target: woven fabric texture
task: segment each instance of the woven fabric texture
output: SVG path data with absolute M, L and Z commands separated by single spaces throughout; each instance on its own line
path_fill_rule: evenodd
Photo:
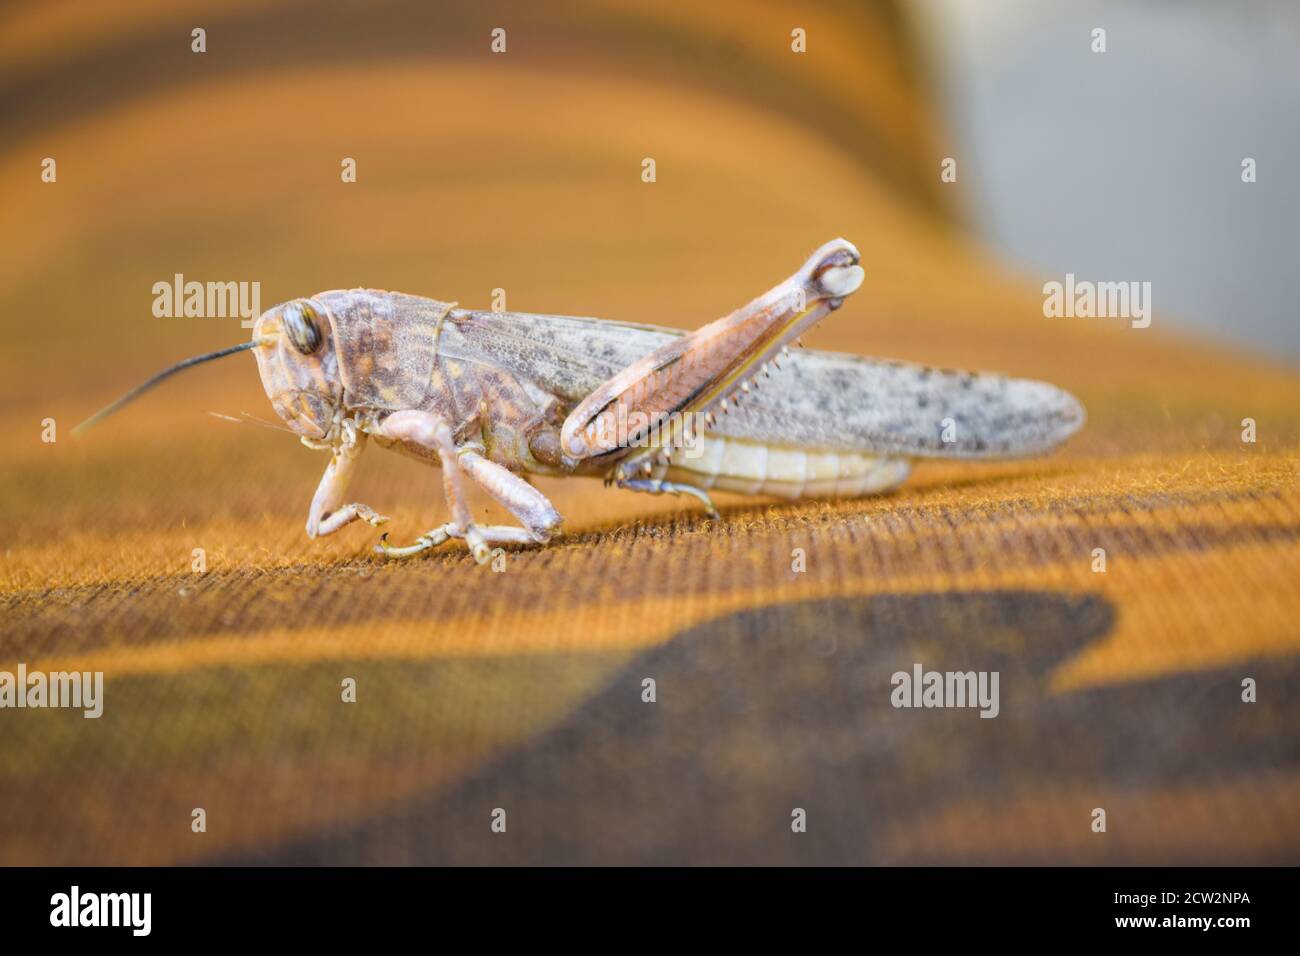
M 103 671 L 103 717 L 40 708 L 0 710 L 0 863 L 708 863 L 1297 862 L 1300 848 L 1300 376 L 1169 332 L 1158 309 L 1149 330 L 1115 319 L 1044 319 L 1039 289 L 992 263 L 963 226 L 970 186 L 938 182 L 946 140 L 903 17 L 889 3 L 805 11 L 809 54 L 790 52 L 790 15 L 778 4 L 589 4 L 582 12 L 474 5 L 229 4 L 209 24 L 209 53 L 191 54 L 186 3 L 138 3 L 111 21 L 83 0 L 9 11 L 0 165 L 3 458 L 0 462 L 0 670 Z M 503 572 L 479 566 L 457 545 L 399 564 L 369 554 L 377 533 L 363 525 L 311 542 L 302 527 L 324 460 L 279 432 L 206 414 L 273 416 L 247 355 L 192 371 L 81 439 L 69 426 L 161 366 L 247 337 L 237 320 L 154 318 L 150 288 L 173 277 L 261 281 L 263 305 L 333 287 L 385 287 L 484 308 L 502 287 L 511 308 L 695 327 L 749 300 L 837 234 L 859 246 L 866 285 L 807 340 L 811 346 L 1047 379 L 1079 395 L 1090 422 L 1061 452 L 1030 462 L 922 464 L 901 491 L 873 499 L 785 504 L 721 495 L 722 520 L 708 521 L 689 502 L 604 489 L 598 481 L 539 481 L 568 522 L 551 547 L 510 552 Z M 387 515 L 399 542 L 444 521 L 438 472 L 371 449 L 354 495 Z M 1000 714 L 891 707 L 890 674 L 914 666 L 1000 673 Z M 510 52 L 493 57 L 488 34 L 504 16 Z M 58 158 L 58 183 L 39 181 L 43 156 Z M 340 183 L 342 158 L 357 159 L 357 183 Z M 656 182 L 642 182 L 643 158 L 656 159 Z

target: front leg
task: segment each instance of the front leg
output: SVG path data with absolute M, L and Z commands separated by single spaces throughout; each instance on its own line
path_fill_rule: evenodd
M 344 442 L 332 450 L 332 458 L 323 475 L 312 501 L 305 530 L 310 539 L 331 534 L 358 518 L 374 526 L 384 523 L 388 518 L 375 512 L 367 506 L 356 502 L 340 506 L 350 484 L 366 438 L 365 433 L 356 433 L 355 439 Z
M 405 410 L 390 415 L 380 426 L 380 433 L 386 438 L 413 443 L 437 453 L 442 464 L 444 491 L 452 517 L 451 522 L 422 536 L 414 545 L 396 549 L 383 543 L 376 549 L 387 555 L 397 557 L 415 554 L 433 547 L 451 537 L 463 538 L 480 565 L 490 560 L 492 543 L 545 543 L 563 521 L 551 503 L 525 480 L 482 456 L 481 449 L 471 446 L 457 447 L 450 427 L 444 420 L 428 412 Z M 467 474 L 521 521 L 523 528 L 504 526 L 478 526 L 472 521 L 463 480 Z

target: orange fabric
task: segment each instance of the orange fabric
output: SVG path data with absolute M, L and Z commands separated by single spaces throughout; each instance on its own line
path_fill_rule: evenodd
M 96 721 L 58 710 L 0 710 L 0 863 L 146 863 L 233 860 L 355 862 L 1294 862 L 1300 842 L 1298 467 L 1300 380 L 1293 373 L 1171 335 L 1110 320 L 1044 319 L 1038 289 L 1002 274 L 952 223 L 967 185 L 939 186 L 937 135 L 905 34 L 891 6 L 808 14 L 809 54 L 789 52 L 790 16 L 777 5 L 593 5 L 566 20 L 522 4 L 507 16 L 470 3 L 355 18 L 352 3 L 312 9 L 310 30 L 268 5 L 244 2 L 209 20 L 209 53 L 189 54 L 185 6 L 149 3 L 116 24 L 39 5 L 9 13 L 4 37 L 74 36 L 70 44 L 25 43 L 13 67 L 32 93 L 4 104 L 15 134 L 0 148 L 0 313 L 4 318 L 1 668 L 104 670 L 105 715 Z M 510 307 L 697 327 L 768 287 L 835 234 L 855 242 L 868 272 L 865 288 L 808 339 L 811 346 L 1042 377 L 1078 394 L 1091 420 L 1063 452 L 1031 463 L 924 464 L 900 493 L 869 500 L 780 504 L 721 496 L 723 521 L 707 522 L 686 502 L 605 490 L 592 481 L 538 483 L 566 516 L 568 534 L 549 548 L 512 553 L 498 574 L 453 546 L 404 564 L 376 559 L 365 525 L 313 543 L 301 529 L 324 460 L 281 433 L 209 418 L 207 411 L 273 417 L 246 356 L 190 372 L 78 441 L 69 426 L 163 364 L 246 337 L 235 320 L 154 319 L 150 287 L 173 277 L 262 281 L 263 305 L 324 289 L 368 284 L 484 307 L 504 287 Z M 444 520 L 437 472 L 370 449 L 355 497 L 392 516 L 398 542 Z M 1000 715 L 890 707 L 890 674 L 913 664 L 1001 672 Z M 489 54 L 489 31 L 504 15 L 510 52 Z M 58 158 L 58 183 L 39 182 L 42 156 Z M 495 808 L 510 814 L 507 838 L 488 829 Z M 794 807 L 808 811 L 808 834 L 790 833 Z M 338 181 L 345 156 L 358 160 L 358 182 Z M 206 809 L 207 833 L 190 831 L 193 808 Z M 1242 703 L 1242 679 L 1257 682 L 1258 702 Z M 57 421 L 57 442 L 39 440 L 44 418 Z M 657 182 L 641 182 L 644 157 L 656 159 Z M 356 680 L 357 703 L 341 702 L 343 679 Z M 1090 829 L 1096 807 L 1108 811 L 1107 833 Z M 656 703 L 641 701 L 644 678 L 656 679 Z M 1257 442 L 1242 442 L 1242 419 L 1256 421 Z

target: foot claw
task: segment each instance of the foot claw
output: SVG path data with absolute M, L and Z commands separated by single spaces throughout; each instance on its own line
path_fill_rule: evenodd
M 374 552 L 392 558 L 403 558 L 422 553 L 441 544 L 453 535 L 449 525 L 428 532 L 418 538 L 410 545 L 402 547 L 395 547 L 387 544 L 388 534 L 384 532 L 375 548 Z
M 703 490 L 691 485 L 652 479 L 641 479 L 619 478 L 615 481 L 620 488 L 654 494 L 666 493 L 676 495 L 686 494 L 697 498 L 703 506 L 708 517 L 715 520 L 720 520 L 720 516 L 710 496 Z
M 478 526 L 472 524 L 462 530 L 450 523 L 427 532 L 410 545 L 403 547 L 392 546 L 387 543 L 388 533 L 383 534 L 374 549 L 376 553 L 392 558 L 400 558 L 412 556 L 434 548 L 451 538 L 460 538 L 465 540 L 466 544 L 475 560 L 480 565 L 488 563 L 491 559 L 492 551 L 488 538 Z
M 434 542 L 427 535 L 420 538 L 413 544 L 402 547 L 391 546 L 387 542 L 388 534 L 386 533 L 381 536 L 379 543 L 374 548 L 374 552 L 390 558 L 403 558 L 418 554 L 429 549 L 434 546 Z
M 477 526 L 471 524 L 466 530 L 465 535 L 466 542 L 476 562 L 481 565 L 487 563 L 491 556 L 491 550 L 484 534 Z
M 403 547 L 395 547 L 388 544 L 388 533 L 382 534 L 373 551 L 390 558 L 404 558 L 429 550 L 452 538 L 462 539 L 478 565 L 489 564 L 498 549 L 494 545 L 503 543 L 519 545 L 544 544 L 550 537 L 549 531 L 558 526 L 558 520 L 553 525 L 542 531 L 506 526 L 480 526 L 472 523 L 461 529 L 451 522 L 421 535 L 413 544 Z
M 358 518 L 368 523 L 373 527 L 377 527 L 388 522 L 391 519 L 385 515 L 379 514 L 372 509 L 365 505 L 357 504 L 355 507 Z

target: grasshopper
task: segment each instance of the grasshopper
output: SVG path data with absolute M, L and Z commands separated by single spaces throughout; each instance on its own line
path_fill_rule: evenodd
M 462 310 L 453 303 L 372 289 L 334 290 L 276 305 L 257 318 L 250 342 L 181 362 L 155 376 L 77 427 L 82 431 L 182 368 L 252 349 L 271 406 L 305 446 L 331 454 L 308 511 L 308 537 L 329 535 L 358 519 L 376 527 L 389 520 L 363 503 L 346 501 L 349 484 L 368 440 L 440 467 L 450 520 L 401 548 L 381 537 L 375 551 L 395 558 L 421 553 L 456 538 L 482 563 L 489 560 L 495 544 L 545 544 L 561 529 L 562 517 L 527 476 L 590 476 L 635 491 L 692 495 L 716 518 L 710 489 L 786 498 L 854 496 L 891 490 L 907 478 L 914 458 L 999 458 L 1040 454 L 1080 428 L 1084 410 L 1070 394 L 1045 383 L 811 350 L 791 352 L 789 346 L 858 289 L 865 278 L 856 247 L 838 238 L 819 248 L 793 275 L 741 308 L 688 334 L 661 327 L 565 316 Z M 470 482 L 486 491 L 519 521 L 519 525 L 478 525 L 472 518 L 465 490 Z

